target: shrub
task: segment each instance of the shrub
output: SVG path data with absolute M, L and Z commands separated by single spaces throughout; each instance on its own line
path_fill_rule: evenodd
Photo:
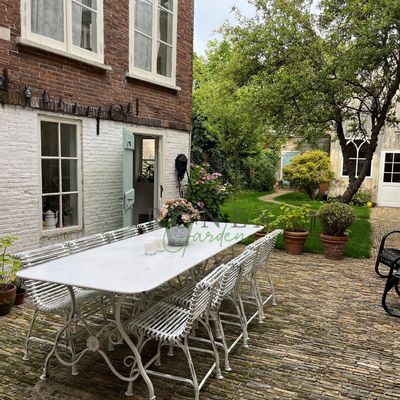
M 318 193 L 319 185 L 325 182 L 330 182 L 334 176 L 328 154 L 322 151 L 316 150 L 318 151 L 309 151 L 292 159 L 291 163 L 284 168 L 283 174 L 284 179 L 290 181 L 292 185 L 296 186 L 305 192 L 310 199 L 315 199 Z
M 359 190 L 353 197 L 351 203 L 353 205 L 360 206 L 364 206 L 371 201 L 371 193 L 367 191 L 361 190 Z
M 6 287 L 14 282 L 16 278 L 16 274 L 19 270 L 21 265 L 19 260 L 14 256 L 8 252 L 8 248 L 12 245 L 16 238 L 11 236 L 7 236 L 0 239 L 0 290 L 2 287 Z
M 356 219 L 356 215 L 353 209 L 349 205 L 342 203 L 337 202 L 333 202 L 324 206 L 319 210 L 318 214 L 324 233 L 330 236 L 344 236 L 347 229 L 354 223 Z
M 284 204 L 280 207 L 282 214 L 278 215 L 275 220 L 271 222 L 270 227 L 269 225 L 268 230 L 278 229 L 282 229 L 287 231 L 298 232 L 302 232 L 307 230 L 307 225 L 310 223 L 311 207 L 307 204 L 300 207 L 292 206 L 287 205 L 289 204 Z
M 244 170 L 247 180 L 247 188 L 253 191 L 271 191 L 273 188 L 276 180 L 277 164 L 277 158 L 275 153 L 270 150 L 263 150 L 255 156 L 244 158 L 243 163 Z
M 196 165 L 192 164 L 190 172 L 190 183 L 186 189 L 185 198 L 193 204 L 197 209 L 201 210 L 205 209 L 210 213 L 212 217 L 217 218 L 220 216 L 220 208 L 230 193 L 230 185 L 222 183 L 221 174 L 219 173 L 210 173 L 208 164 Z

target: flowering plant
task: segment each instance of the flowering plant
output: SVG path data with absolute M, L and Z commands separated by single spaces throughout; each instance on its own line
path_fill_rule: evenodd
M 213 217 L 219 217 L 220 213 L 220 208 L 229 194 L 231 188 L 229 184 L 223 183 L 221 177 L 223 176 L 219 173 L 210 173 L 208 164 L 196 165 L 192 164 L 190 174 L 191 183 L 187 188 L 185 197 L 200 210 L 207 209 Z
M 194 208 L 190 202 L 184 199 L 176 199 L 174 200 L 170 200 L 165 203 L 161 209 L 158 219 L 159 224 L 163 227 L 168 229 L 175 226 L 183 225 L 187 227 L 192 223 L 196 221 L 200 220 L 200 215 L 199 211 Z

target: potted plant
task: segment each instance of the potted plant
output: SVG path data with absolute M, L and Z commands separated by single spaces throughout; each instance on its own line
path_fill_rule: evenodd
M 15 300 L 14 305 L 21 305 L 24 303 L 24 299 L 26 294 L 26 290 L 24 280 L 20 278 L 16 278 L 14 282 L 14 284 L 16 287 L 16 296 Z
M 159 224 L 166 229 L 168 242 L 168 245 L 173 246 L 184 246 L 188 244 L 189 239 L 193 222 L 200 220 L 200 212 L 194 208 L 190 202 L 184 199 L 168 200 L 160 210 L 160 214 L 158 220 Z
M 294 255 L 302 254 L 304 250 L 304 244 L 309 234 L 306 228 L 310 221 L 311 206 L 305 205 L 298 207 L 292 206 L 285 204 L 280 207 L 282 213 L 276 217 L 276 219 L 270 224 L 272 230 L 278 228 L 283 229 L 283 236 L 285 249 L 287 253 Z
M 274 217 L 272 213 L 268 210 L 266 209 L 262 210 L 259 217 L 258 217 L 251 221 L 253 223 L 260 226 L 263 226 L 263 230 L 258 232 L 255 234 L 256 238 L 257 239 L 258 239 L 265 236 L 270 229 L 270 226 L 272 221 Z
M 13 283 L 16 278 L 16 273 L 20 267 L 20 262 L 11 254 L 7 251 L 16 238 L 9 236 L 0 239 L 0 317 L 9 313 L 15 301 L 16 293 L 16 287 Z
M 318 214 L 322 227 L 323 232 L 320 236 L 323 243 L 324 253 L 325 258 L 339 260 L 343 258 L 343 253 L 349 237 L 346 234 L 346 230 L 356 221 L 356 215 L 353 209 L 347 204 L 337 202 L 333 202 L 324 206 L 319 210 Z

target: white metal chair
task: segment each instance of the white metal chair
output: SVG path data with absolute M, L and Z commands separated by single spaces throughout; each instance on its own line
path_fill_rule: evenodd
M 265 318 L 263 307 L 270 299 L 273 306 L 276 305 L 276 300 L 275 289 L 267 266 L 269 258 L 274 248 L 277 237 L 282 233 L 282 230 L 275 230 L 264 237 L 251 244 L 246 247 L 246 250 L 256 251 L 257 255 L 253 268 L 243 271 L 242 276 L 249 281 L 252 294 L 246 301 L 247 302 L 255 304 L 258 308 L 258 318 L 260 324 Z M 271 294 L 265 299 L 263 299 L 259 286 L 257 276 L 257 272 L 263 268 L 266 270 L 267 276 L 270 286 Z
M 29 360 L 29 345 L 32 340 L 50 344 L 54 343 L 53 341 L 32 335 L 33 328 L 39 313 L 50 313 L 64 316 L 66 318 L 71 306 L 71 298 L 67 287 L 52 283 L 27 280 L 25 284 L 29 298 L 30 298 L 35 309 L 31 324 L 27 334 L 23 359 L 26 361 Z M 21 262 L 22 268 L 32 267 L 38 264 L 70 255 L 69 247 L 64 244 L 56 244 L 27 252 L 23 252 L 15 255 Z M 94 298 L 96 292 L 77 289 L 75 291 L 77 306 Z
M 66 242 L 65 245 L 70 249 L 70 253 L 72 254 L 76 253 L 96 247 L 98 247 L 107 244 L 107 240 L 104 234 L 96 234 L 90 236 L 84 237 Z
M 156 220 L 153 220 L 145 223 L 139 224 L 138 223 L 137 227 L 140 233 L 147 233 L 161 228 L 159 224 Z
M 229 262 L 226 266 L 226 272 L 222 281 L 219 287 L 215 292 L 214 298 L 211 305 L 210 311 L 210 315 L 215 324 L 217 337 L 223 341 L 216 344 L 223 346 L 225 357 L 225 371 L 231 371 L 229 360 L 229 353 L 239 340 L 243 337 L 243 346 L 248 347 L 247 341 L 248 341 L 247 321 L 240 293 L 240 284 L 242 271 L 252 270 L 256 257 L 256 252 L 249 250 L 244 252 Z M 228 347 L 220 315 L 220 308 L 221 304 L 224 300 L 229 300 L 235 306 L 236 314 L 223 313 L 223 317 L 232 317 L 236 320 L 239 319 L 240 323 L 225 320 L 222 322 L 232 325 L 239 326 L 242 330 L 242 334 L 229 349 Z M 192 282 L 180 290 L 169 297 L 167 301 L 186 308 L 190 307 L 191 294 L 197 282 Z
M 147 342 L 152 339 L 158 340 L 158 348 L 157 353 L 145 366 L 148 374 L 191 384 L 195 390 L 195 399 L 199 400 L 199 393 L 206 380 L 215 368 L 217 378 L 222 379 L 219 361 L 219 356 L 209 322 L 209 314 L 214 294 L 224 277 L 226 266 L 220 266 L 196 284 L 192 292 L 188 308 L 180 307 L 163 301 L 159 302 L 127 324 L 127 330 L 138 337 L 137 348 L 141 351 Z M 199 384 L 190 351 L 197 348 L 189 347 L 189 336 L 196 321 L 200 322 L 206 329 L 212 346 L 212 351 L 205 349 L 197 349 L 201 352 L 214 355 L 215 363 Z M 163 345 L 178 347 L 185 353 L 190 369 L 191 379 L 159 372 L 148 369 L 151 364 L 161 365 L 161 349 Z M 130 381 L 126 395 L 132 395 L 132 383 Z M 133 364 L 130 376 L 134 376 L 136 364 Z
M 128 226 L 130 227 L 126 227 L 107 232 L 104 235 L 107 241 L 109 242 L 113 242 L 137 236 L 140 234 L 139 229 L 135 226 Z

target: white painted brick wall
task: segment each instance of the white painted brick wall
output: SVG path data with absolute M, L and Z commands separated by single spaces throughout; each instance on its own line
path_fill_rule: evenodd
M 100 135 L 96 136 L 96 121 L 92 119 L 82 118 L 82 150 L 83 206 L 83 231 L 49 236 L 42 236 L 40 232 L 41 214 L 40 205 L 40 157 L 38 124 L 39 112 L 14 106 L 0 106 L 0 237 L 11 234 L 19 238 L 13 251 L 26 250 L 74 238 L 118 228 L 122 226 L 122 132 L 124 127 L 143 133 L 161 135 L 163 153 L 162 157 L 163 173 L 160 182 L 164 188 L 163 200 L 177 197 L 178 193 L 175 169 L 175 158 L 181 152 L 189 156 L 189 134 L 185 132 L 129 126 L 121 123 L 109 121 L 100 121 Z

